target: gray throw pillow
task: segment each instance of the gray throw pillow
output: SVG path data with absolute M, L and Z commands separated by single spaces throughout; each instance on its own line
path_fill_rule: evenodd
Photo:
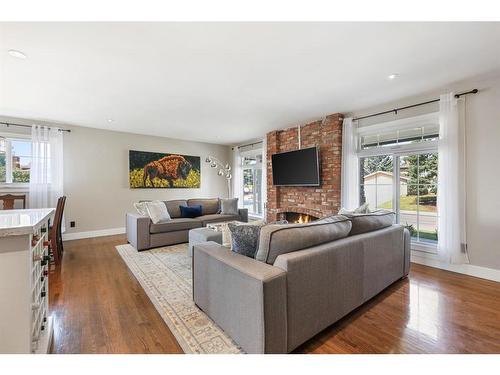
M 238 215 L 238 198 L 231 198 L 229 199 L 221 199 L 220 202 L 221 214 L 234 215 Z
M 228 223 L 228 227 L 231 233 L 231 250 L 236 253 L 250 257 L 254 259 L 259 241 L 259 237 L 260 231 L 262 224 L 255 225 L 249 224 L 242 224 Z

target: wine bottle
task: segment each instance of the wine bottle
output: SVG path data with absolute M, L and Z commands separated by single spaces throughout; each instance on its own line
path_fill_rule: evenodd
M 42 291 L 41 294 L 41 298 L 44 298 L 46 296 L 46 292 L 44 291 Z
M 43 276 L 48 276 L 48 270 L 44 270 L 43 272 Z

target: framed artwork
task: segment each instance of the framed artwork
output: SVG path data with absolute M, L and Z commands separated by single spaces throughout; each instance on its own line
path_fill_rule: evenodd
M 200 157 L 186 155 L 129 150 L 129 180 L 130 188 L 200 188 L 201 178 Z

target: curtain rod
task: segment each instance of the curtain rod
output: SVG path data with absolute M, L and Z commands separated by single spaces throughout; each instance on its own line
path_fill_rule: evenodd
M 397 114 L 399 112 L 398 111 L 416 107 L 433 103 L 441 101 L 439 100 L 441 99 L 436 99 L 428 101 L 419 103 L 403 107 L 396 108 L 391 110 L 380 112 L 368 115 L 355 118 L 354 117 L 352 121 L 356 121 L 368 118 L 391 113 Z M 457 94 L 455 94 L 455 98 L 458 98 L 464 95 L 471 94 L 475 94 L 479 92 L 479 90 L 478 89 L 474 89 L 469 91 Z
M 262 142 L 264 141 L 260 141 L 252 143 L 251 143 L 239 146 L 237 146 L 238 149 L 241 148 L 249 146 L 253 146 L 256 145 L 264 143 Z
M 8 127 L 13 126 L 29 128 L 33 128 L 32 127 L 31 125 L 20 124 L 4 122 L 0 122 L 1 125 L 4 125 Z M 65 129 L 57 128 L 59 131 L 66 132 L 70 133 L 72 131 L 69 129 Z M 51 127 L 47 128 L 50 129 L 51 129 Z

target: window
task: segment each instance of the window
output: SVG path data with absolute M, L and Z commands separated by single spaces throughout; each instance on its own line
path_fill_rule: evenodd
M 370 209 L 390 209 L 396 212 L 397 222 L 406 226 L 411 234 L 414 249 L 435 252 L 438 240 L 438 214 L 437 199 L 438 183 L 437 179 L 438 165 L 438 141 L 439 133 L 438 118 L 434 113 L 414 119 L 397 120 L 392 124 L 384 124 L 383 128 L 378 125 L 359 130 L 359 141 L 358 153 L 360 164 L 360 205 L 368 201 Z M 411 126 L 415 123 L 421 123 L 425 117 L 425 126 Z
M 17 138 L 0 138 L 0 183 L 7 184 L 13 183 L 18 184 L 29 183 L 31 162 L 32 161 L 31 152 L 31 141 L 27 139 Z
M 391 131 L 382 131 L 376 134 L 366 135 L 361 137 L 361 149 L 367 149 L 381 147 L 388 147 L 398 145 L 416 144 L 428 141 L 435 141 L 439 135 L 439 129 L 438 124 L 431 123 L 425 126 Z
M 256 216 L 262 216 L 262 150 L 256 150 L 248 152 L 242 153 L 243 199 L 243 206 L 248 209 L 249 214 L 252 214 Z

